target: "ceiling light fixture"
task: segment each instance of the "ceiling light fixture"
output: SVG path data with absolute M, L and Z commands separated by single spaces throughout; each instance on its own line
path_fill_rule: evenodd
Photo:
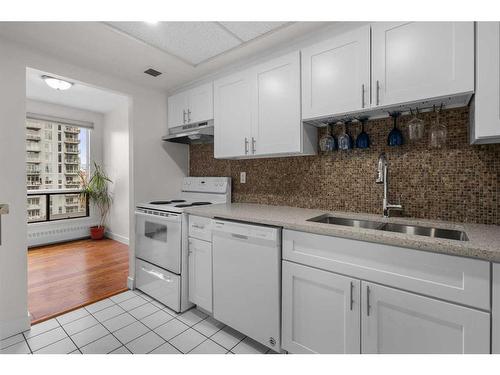
M 73 83 L 71 82 L 60 79 L 46 75 L 43 75 L 42 78 L 46 83 L 48 86 L 56 90 L 61 90 L 59 91 L 70 89 L 73 85 Z
M 151 25 L 155 25 L 159 23 L 159 21 L 145 21 L 146 23 Z

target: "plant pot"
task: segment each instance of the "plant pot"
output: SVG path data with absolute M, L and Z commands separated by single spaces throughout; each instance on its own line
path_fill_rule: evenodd
M 104 226 L 92 226 L 94 227 L 90 227 L 90 235 L 92 240 L 100 240 L 104 238 L 105 228 Z

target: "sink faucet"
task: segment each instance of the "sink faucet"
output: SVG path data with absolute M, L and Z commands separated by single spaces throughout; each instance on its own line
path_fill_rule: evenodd
M 393 209 L 396 210 L 402 210 L 402 206 L 399 204 L 392 204 L 388 203 L 388 164 L 387 159 L 385 153 L 381 153 L 378 160 L 377 175 L 376 183 L 384 183 L 383 208 L 383 217 L 389 217 L 389 210 Z

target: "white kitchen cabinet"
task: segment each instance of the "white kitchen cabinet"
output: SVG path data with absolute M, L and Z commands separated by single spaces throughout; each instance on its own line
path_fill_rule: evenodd
M 198 86 L 186 91 L 178 93 L 168 98 L 168 128 L 189 124 L 193 124 L 206 121 L 213 119 L 213 84 L 211 81 L 210 83 Z
M 189 238 L 188 244 L 189 248 L 188 253 L 189 290 L 189 301 L 209 312 L 212 312 L 212 243 L 206 241 Z
M 492 301 L 492 353 L 496 354 L 500 354 L 500 263 L 493 263 L 493 278 Z
M 213 119 L 213 84 L 211 81 L 210 83 L 199 86 L 192 89 L 188 91 L 188 123 L 197 123 Z
M 214 82 L 214 156 L 217 158 L 230 158 L 244 156 L 250 154 L 251 129 L 253 112 L 251 104 L 252 102 L 252 96 L 251 75 L 249 71 L 242 71 Z
M 291 353 L 360 353 L 360 281 L 355 279 L 285 261 L 282 262 L 282 309 L 283 313 L 282 330 L 282 347 Z
M 368 25 L 340 35 L 336 37 L 302 49 L 302 118 L 309 119 L 361 110 L 370 106 L 370 26 Z
M 253 127 L 252 131 L 251 148 L 252 153 L 256 155 L 264 155 L 290 153 L 301 153 L 302 126 L 300 106 L 300 53 L 297 51 L 257 66 L 253 68 L 252 80 L 255 86 L 254 105 Z
M 314 234 L 286 229 L 283 232 L 283 258 L 290 261 L 373 282 L 397 287 L 408 291 L 465 305 L 484 310 L 490 310 L 490 263 L 486 261 L 442 254 L 345 238 Z
M 175 95 L 168 97 L 167 103 L 168 115 L 168 127 L 171 128 L 183 125 L 186 123 L 187 119 L 188 97 L 188 92 L 182 92 Z
M 362 353 L 384 353 L 388 354 L 409 353 L 431 353 L 435 354 L 456 353 L 490 353 L 490 314 L 457 305 L 362 281 L 361 286 L 362 316 L 361 321 L 361 331 Z
M 302 124 L 301 118 L 300 93 L 300 52 L 296 51 L 218 80 L 214 84 L 214 153 L 216 158 L 244 158 L 266 156 L 309 154 L 315 154 L 317 145 L 317 130 L 311 126 Z
M 376 22 L 371 25 L 372 33 L 372 106 L 385 106 L 465 93 L 474 93 L 474 22 Z
M 471 107 L 470 136 L 471 143 L 479 144 L 490 143 L 500 143 L 500 22 L 477 22 L 476 27 L 476 90 L 474 99 Z

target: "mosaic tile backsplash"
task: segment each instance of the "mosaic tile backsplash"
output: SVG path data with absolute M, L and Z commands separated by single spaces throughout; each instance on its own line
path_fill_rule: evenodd
M 239 202 L 293 206 L 329 210 L 382 214 L 383 185 L 375 183 L 378 156 L 382 152 L 386 153 L 389 164 L 389 197 L 391 203 L 401 203 L 404 209 L 401 216 L 451 221 L 500 225 L 500 145 L 471 146 L 468 142 L 469 109 L 465 108 L 443 110 L 439 118 L 441 123 L 447 126 L 447 142 L 442 149 L 434 149 L 429 146 L 430 124 L 436 117 L 435 113 L 424 113 L 419 116 L 425 123 L 425 134 L 421 140 L 410 142 L 408 138 L 408 123 L 412 116 L 400 116 L 398 126 L 405 138 L 405 145 L 398 147 L 387 147 L 387 137 L 393 125 L 391 118 L 369 121 L 364 128 L 370 137 L 371 145 L 369 149 L 356 149 L 312 156 L 288 157 L 244 160 L 223 160 L 213 159 L 213 144 L 190 145 L 190 176 L 231 176 L 233 184 L 232 201 Z M 349 126 L 348 131 L 354 139 L 361 131 L 361 125 L 356 123 Z M 239 184 L 239 173 L 245 171 L 247 179 L 246 184 Z M 342 133 L 342 126 L 335 125 L 332 132 L 337 136 Z M 323 128 L 318 130 L 320 136 L 327 130 Z

